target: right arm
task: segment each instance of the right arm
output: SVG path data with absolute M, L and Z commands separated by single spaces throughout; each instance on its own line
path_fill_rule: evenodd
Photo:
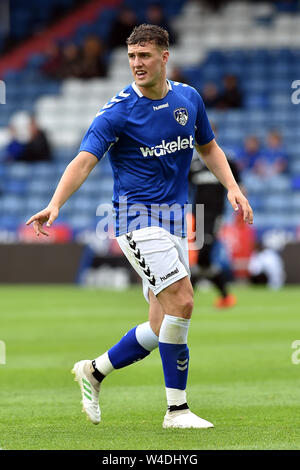
M 48 206 L 43 210 L 32 216 L 26 223 L 27 226 L 33 223 L 33 227 L 37 236 L 41 234 L 48 236 L 48 233 L 43 230 L 43 224 L 47 222 L 47 227 L 50 227 L 59 214 L 59 210 L 75 191 L 79 189 L 99 160 L 96 156 L 86 151 L 81 151 L 68 165 L 60 180 L 52 198 Z

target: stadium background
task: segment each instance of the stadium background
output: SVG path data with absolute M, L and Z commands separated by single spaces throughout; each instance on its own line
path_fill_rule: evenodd
M 200 443 L 193 434 L 183 448 L 299 448 L 294 410 L 297 402 L 294 390 L 299 382 L 299 371 L 290 358 L 299 329 L 298 306 L 300 215 L 300 104 L 292 100 L 294 80 L 300 80 L 300 7 L 297 1 L 266 2 L 162 0 L 158 2 L 135 0 L 44 0 L 42 9 L 36 0 L 26 1 L 1 1 L 0 16 L 0 76 L 1 82 L 0 109 L 0 293 L 0 338 L 7 346 L 7 363 L 0 371 L 2 398 L 3 431 L 0 435 L 0 447 L 7 448 L 143 448 L 177 448 L 171 438 L 148 439 L 154 428 L 148 417 L 145 431 L 125 419 L 120 429 L 117 418 L 122 402 L 113 410 L 107 395 L 103 397 L 112 425 L 104 424 L 105 436 L 92 436 L 90 428 L 77 422 L 76 390 L 71 392 L 65 370 L 79 355 L 96 355 L 100 331 L 104 332 L 105 340 L 100 349 L 110 346 L 135 318 L 138 323 L 145 308 L 139 290 L 130 285 L 138 280 L 122 258 L 113 239 L 99 240 L 96 235 L 96 206 L 111 202 L 112 180 L 108 159 L 104 158 L 81 188 L 65 205 L 48 239 L 36 240 L 31 227 L 25 227 L 24 222 L 34 213 L 46 206 L 67 163 L 76 155 L 82 136 L 100 107 L 131 81 L 125 47 L 110 47 L 109 38 L 115 20 L 124 4 L 135 11 L 139 23 L 146 20 L 145 14 L 148 4 L 159 3 L 177 40 L 171 46 L 170 72 L 183 77 L 201 93 L 206 82 L 213 81 L 220 87 L 225 74 L 235 74 L 244 96 L 242 108 L 223 111 L 208 108 L 209 119 L 218 126 L 218 142 L 233 153 L 241 147 L 246 135 L 254 135 L 263 140 L 269 130 L 277 129 L 281 133 L 288 158 L 288 171 L 260 183 L 251 173 L 243 173 L 243 182 L 255 214 L 254 228 L 241 228 L 228 205 L 224 219 L 223 239 L 238 282 L 244 281 L 242 287 L 236 286 L 239 303 L 232 312 L 220 315 L 212 306 L 212 291 L 204 291 L 196 296 L 196 311 L 201 313 L 196 319 L 191 341 L 195 351 L 191 389 L 197 396 L 199 389 L 199 373 L 203 378 L 200 406 L 224 426 L 234 417 L 236 421 L 212 442 L 207 434 Z M 100 37 L 105 47 L 104 57 L 106 76 L 87 79 L 50 77 L 43 68 L 48 59 L 51 45 L 73 43 L 80 47 L 91 34 Z M 137 372 L 120 373 L 121 380 L 113 378 L 109 390 L 116 402 L 124 391 L 127 408 L 134 417 L 146 419 L 142 412 L 145 396 L 163 402 L 162 379 L 154 369 L 159 367 L 159 355 L 144 370 L 139 363 L 133 367 Z M 276 292 L 247 287 L 247 263 L 255 237 L 282 254 L 289 286 Z M 25 140 L 29 114 L 34 114 L 38 124 L 47 134 L 52 150 L 52 161 L 30 162 L 6 161 L 7 146 L 11 138 L 9 126 L 13 124 L 20 138 Z M 25 425 L 28 432 L 22 443 L 17 443 L 11 418 L 21 412 L 20 426 Z M 36 403 L 45 407 L 44 415 L 59 432 L 41 427 Z M 23 393 L 10 392 L 17 371 L 23 372 Z M 137 412 L 129 399 L 132 385 L 136 385 Z M 64 395 L 71 394 L 75 402 L 65 411 Z M 98 288 L 93 290 L 79 289 L 75 284 Z M 267 424 L 267 431 L 255 422 L 260 419 Z M 43 439 L 37 435 L 36 427 L 45 433 Z M 236 423 L 239 427 L 240 439 L 234 434 Z M 250 423 L 254 426 L 252 436 L 247 429 Z M 222 409 L 216 407 L 221 394 Z M 60 420 L 62 414 L 66 425 L 63 429 Z M 11 414 L 12 404 L 19 411 Z M 91 323 L 99 326 L 91 331 Z M 123 436 L 129 430 L 128 441 Z M 24 396 L 28 407 L 23 408 Z M 276 430 L 278 419 L 282 426 Z

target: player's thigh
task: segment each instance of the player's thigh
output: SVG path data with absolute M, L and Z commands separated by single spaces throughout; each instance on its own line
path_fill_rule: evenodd
M 187 241 L 171 235 L 171 234 L 164 229 L 159 227 L 147 227 L 118 237 L 117 240 L 123 252 L 133 267 L 138 273 L 143 281 L 143 289 L 146 300 L 149 301 L 148 294 L 149 288 L 156 296 L 163 290 L 177 281 L 189 275 L 188 258 Z

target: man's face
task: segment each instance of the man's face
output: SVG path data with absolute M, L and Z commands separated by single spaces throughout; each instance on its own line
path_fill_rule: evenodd
M 145 87 L 150 87 L 156 84 L 163 76 L 165 72 L 165 66 L 167 62 L 169 54 L 168 50 L 162 50 L 153 43 L 149 42 L 142 45 L 137 44 L 128 46 L 128 50 L 129 64 L 135 81 L 138 86 Z
M 253 153 L 257 152 L 259 148 L 259 144 L 258 140 L 254 137 L 251 136 L 247 138 L 245 142 L 245 147 L 248 152 Z

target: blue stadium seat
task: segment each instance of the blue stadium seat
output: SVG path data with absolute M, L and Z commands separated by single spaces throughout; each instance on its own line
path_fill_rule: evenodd
M 295 214 L 296 213 L 299 217 L 300 211 L 300 191 L 296 191 L 298 192 L 294 192 L 289 199 L 289 205 Z
M 2 215 L 13 215 L 13 216 L 17 215 L 19 216 L 23 214 L 24 212 L 26 201 L 27 200 L 22 197 L 23 196 L 6 194 L 1 199 L 1 209 Z
M 28 220 L 25 218 L 24 220 L 22 217 L 15 215 L 0 215 L 0 229 L 15 232 L 20 224 L 21 223 L 25 220 Z
M 31 174 L 33 179 L 36 178 L 43 178 L 47 179 L 49 177 L 51 178 L 56 177 L 56 165 L 53 163 L 44 162 L 41 162 L 37 163 L 33 163 L 31 166 Z
M 264 198 L 260 195 L 253 193 L 248 192 L 247 196 L 251 206 L 253 210 L 256 213 L 257 210 L 262 210 L 264 206 Z
M 46 177 L 46 178 L 39 179 L 41 178 L 33 178 L 28 181 L 27 185 L 28 197 L 49 198 L 50 200 L 51 195 L 52 195 L 56 185 L 56 177 L 55 179 Z
M 94 217 L 88 216 L 83 214 L 79 215 L 75 215 L 68 217 L 64 218 L 70 225 L 74 230 L 85 229 L 91 225 L 92 225 L 94 221 Z
M 31 215 L 43 209 L 47 206 L 49 202 L 49 198 L 48 197 L 40 196 L 34 195 L 36 196 L 31 196 L 27 198 L 24 202 L 24 212 L 31 213 Z
M 9 164 L 6 166 L 6 174 L 7 178 L 13 180 L 13 179 L 18 180 L 26 180 L 30 178 L 32 174 L 31 166 L 32 165 L 20 162 L 19 163 L 15 163 Z
M 289 176 L 288 175 L 280 174 L 281 175 L 276 175 L 269 179 L 267 183 L 270 190 L 275 190 L 273 191 L 277 193 L 280 192 L 285 192 L 290 190 L 291 188 L 291 181 Z
M 274 193 L 276 194 L 269 194 L 268 196 L 264 197 L 263 205 L 265 210 L 269 212 L 272 212 L 278 214 L 278 213 L 283 211 L 284 213 L 287 209 L 287 201 L 290 197 L 286 197 L 286 194 L 281 194 L 283 195 L 278 194 Z
M 11 179 L 13 180 L 5 180 L 2 184 L 2 191 L 6 194 L 25 195 L 27 190 L 27 183 L 24 181 L 16 179 L 17 180 Z
M 249 109 L 253 108 L 260 109 L 264 107 L 269 107 L 269 98 L 266 94 L 262 93 L 248 93 L 244 98 L 244 106 Z

